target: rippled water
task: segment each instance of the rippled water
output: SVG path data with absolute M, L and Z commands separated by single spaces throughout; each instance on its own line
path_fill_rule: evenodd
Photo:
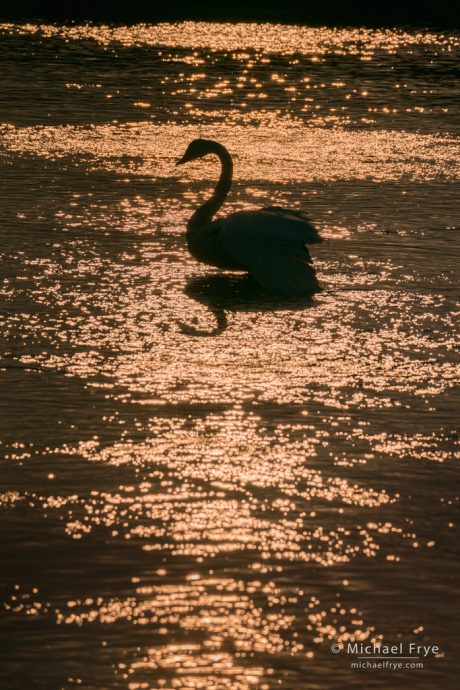
M 401 31 L 337 30 L 268 25 L 185 24 L 127 27 L 0 25 L 1 353 L 0 357 L 2 570 L 3 629 L 0 674 L 8 689 L 210 689 L 455 688 L 458 682 L 458 488 L 456 466 L 458 290 L 454 279 L 459 257 L 460 35 Z M 208 195 L 219 171 L 211 158 L 177 171 L 172 164 L 196 135 L 220 140 L 235 156 L 235 180 L 226 211 L 277 203 L 306 209 L 327 241 L 312 252 L 324 291 L 308 303 L 284 303 L 255 295 L 243 276 L 219 273 L 195 263 L 185 250 L 184 225 L 193 208 Z M 352 670 L 347 641 L 437 644 L 440 653 L 425 660 L 424 670 Z

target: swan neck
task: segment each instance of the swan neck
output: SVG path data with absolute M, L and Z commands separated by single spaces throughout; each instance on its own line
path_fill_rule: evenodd
M 188 233 L 193 232 L 212 220 L 213 217 L 223 204 L 231 188 L 233 171 L 233 164 L 231 156 L 225 147 L 215 142 L 209 152 L 218 155 L 221 165 L 221 169 L 220 176 L 211 198 L 207 201 L 194 212 L 189 220 L 187 227 Z
M 230 154 L 225 147 L 218 145 L 220 147 L 216 151 L 221 164 L 221 169 L 220 176 L 215 188 L 213 196 L 217 196 L 221 201 L 221 205 L 223 204 L 231 188 L 233 172 L 233 162 Z

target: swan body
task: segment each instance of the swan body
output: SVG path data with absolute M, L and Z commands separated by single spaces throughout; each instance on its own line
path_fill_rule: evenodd
M 241 211 L 213 220 L 214 216 L 224 202 L 231 188 L 233 168 L 232 158 L 226 148 L 216 141 L 198 139 L 191 142 L 182 158 L 178 161 L 177 166 L 213 153 L 217 155 L 221 163 L 221 175 L 211 198 L 196 210 L 188 221 L 186 236 L 188 247 L 192 256 L 200 262 L 226 270 L 249 272 L 263 289 L 276 294 L 293 295 L 307 294 L 320 289 L 306 243 L 321 243 L 321 237 L 305 215 L 301 211 L 272 206 L 253 211 Z

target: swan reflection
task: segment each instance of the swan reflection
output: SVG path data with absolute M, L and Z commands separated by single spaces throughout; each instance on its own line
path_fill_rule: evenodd
M 187 296 L 207 308 L 215 321 L 215 325 L 208 330 L 199 329 L 193 324 L 187 324 L 178 320 L 179 327 L 182 333 L 193 336 L 218 336 L 228 328 L 228 312 L 248 312 L 298 311 L 316 306 L 314 298 L 315 291 L 301 296 L 278 298 L 263 290 L 251 275 L 225 274 L 207 274 L 209 275 L 195 277 L 188 281 L 184 291 Z

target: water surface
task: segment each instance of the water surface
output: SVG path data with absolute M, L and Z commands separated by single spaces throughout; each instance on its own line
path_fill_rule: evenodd
M 0 170 L 1 470 L 3 643 L 0 649 L 2 682 L 10 689 L 287 689 L 457 687 L 458 582 L 457 369 L 459 182 L 459 35 L 455 33 L 314 29 L 294 26 L 186 24 L 126 27 L 1 25 Z M 234 154 L 235 180 L 226 211 L 280 204 L 307 210 L 326 240 L 312 252 L 324 291 L 306 303 L 281 302 L 254 293 L 243 276 L 218 273 L 195 263 L 185 250 L 184 226 L 190 213 L 208 194 L 219 172 L 212 158 L 177 170 L 173 163 L 196 136 L 218 139 Z M 355 656 L 331 653 L 331 645 L 350 642 L 438 644 L 441 653 L 424 661 L 424 669 L 365 671 L 349 667 Z

